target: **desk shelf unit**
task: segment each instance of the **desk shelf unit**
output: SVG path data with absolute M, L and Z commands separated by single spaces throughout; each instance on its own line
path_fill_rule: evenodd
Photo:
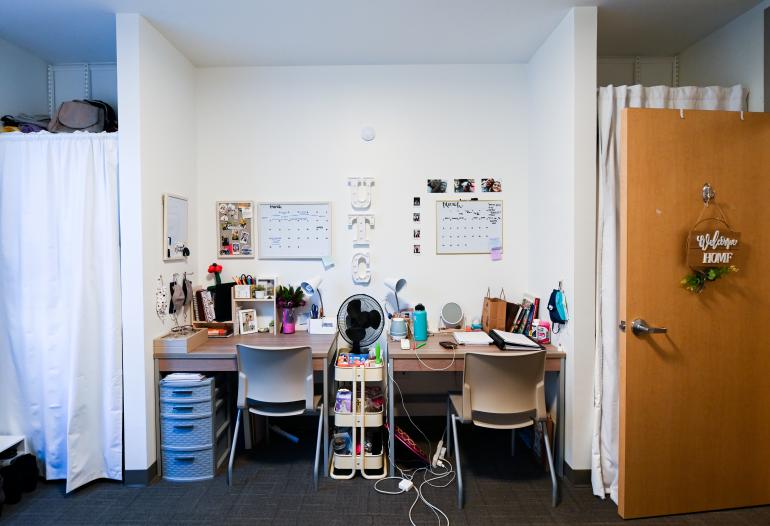
M 269 332 L 276 335 L 278 326 L 278 312 L 275 293 L 278 283 L 276 276 L 261 276 L 256 279 L 256 285 L 263 285 L 268 289 L 269 297 L 259 298 L 254 297 L 255 291 L 252 291 L 252 298 L 235 298 L 235 286 L 231 290 L 231 319 L 224 321 L 213 321 L 193 320 L 193 326 L 197 328 L 224 328 L 229 332 L 222 336 L 208 336 L 216 338 L 235 336 L 241 334 L 240 330 L 239 311 L 252 308 L 256 311 L 258 328 L 269 328 L 269 322 L 273 321 L 273 327 Z
M 353 479 L 358 471 L 365 479 L 381 479 L 387 476 L 387 462 L 384 439 L 380 440 L 380 453 L 365 452 L 366 430 L 375 430 L 382 438 L 385 410 L 385 404 L 377 411 L 366 411 L 366 383 L 378 384 L 384 394 L 383 382 L 387 365 L 384 362 L 378 366 L 371 367 L 361 366 L 334 367 L 334 379 L 338 388 L 340 384 L 351 384 L 351 412 L 333 412 L 335 426 L 339 428 L 349 428 L 351 436 L 351 450 L 349 454 L 333 453 L 330 469 L 330 477 L 339 480 Z

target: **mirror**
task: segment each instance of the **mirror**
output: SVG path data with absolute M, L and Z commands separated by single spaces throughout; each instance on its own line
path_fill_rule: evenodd
M 188 200 L 184 197 L 172 194 L 164 194 L 163 199 L 163 259 L 167 261 L 176 260 L 181 260 L 189 255 L 188 242 Z

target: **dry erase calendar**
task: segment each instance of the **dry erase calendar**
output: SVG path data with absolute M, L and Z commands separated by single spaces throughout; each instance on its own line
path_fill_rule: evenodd
M 331 203 L 259 203 L 258 208 L 259 238 L 259 259 L 307 259 L 329 257 L 332 252 L 332 223 Z
M 503 226 L 503 202 L 498 200 L 474 200 L 472 201 L 437 201 L 436 240 L 437 254 L 463 254 L 490 253 L 493 244 L 502 250 Z

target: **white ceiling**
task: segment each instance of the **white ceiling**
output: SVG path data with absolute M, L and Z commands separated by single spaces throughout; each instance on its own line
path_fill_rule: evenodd
M 341 0 L 0 0 L 0 36 L 54 63 L 115 61 L 114 12 L 137 12 L 145 16 L 197 66 L 379 64 L 456 63 L 497 63 L 526 62 L 572 6 L 599 5 L 599 55 L 673 55 L 755 5 L 758 0 Z

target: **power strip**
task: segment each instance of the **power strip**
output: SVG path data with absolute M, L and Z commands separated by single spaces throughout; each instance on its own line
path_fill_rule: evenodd
M 438 443 L 434 454 L 431 463 L 431 467 L 435 469 L 437 467 L 440 460 L 443 460 L 442 449 L 445 453 L 446 449 L 443 445 L 443 438 Z

